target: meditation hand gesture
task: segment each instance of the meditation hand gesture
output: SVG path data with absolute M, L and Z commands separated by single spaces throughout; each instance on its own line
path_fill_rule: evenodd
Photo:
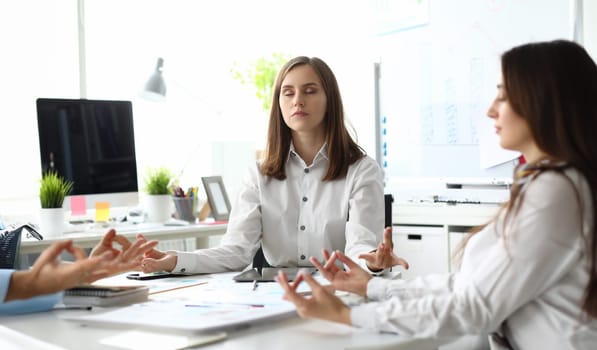
M 141 271 L 145 273 L 149 273 L 161 271 L 166 271 L 171 272 L 176 266 L 178 258 L 174 255 L 166 254 L 166 253 L 156 249 L 150 249 L 143 255 L 145 255 L 141 262 Z M 141 234 L 137 235 L 137 239 L 145 239 L 145 237 Z
M 280 271 L 276 279 L 285 291 L 283 298 L 295 304 L 298 313 L 301 317 L 314 318 L 318 318 L 351 325 L 350 314 L 350 308 L 341 301 L 333 292 L 322 286 L 308 274 L 302 272 L 298 274 L 294 282 L 290 284 L 285 273 Z M 307 298 L 297 292 L 298 287 L 302 281 L 305 281 L 311 289 L 312 293 L 311 297 Z
M 387 227 L 384 231 L 383 238 L 383 242 L 379 244 L 377 250 L 367 253 L 361 254 L 357 257 L 366 260 L 368 268 L 373 272 L 377 272 L 397 265 L 401 265 L 406 269 L 410 268 L 408 262 L 394 254 L 392 238 L 392 227 Z
M 366 289 L 368 281 L 373 277 L 366 271 L 340 251 L 336 251 L 330 255 L 326 249 L 323 249 L 323 254 L 326 259 L 325 266 L 312 256 L 310 260 L 319 271 L 331 284 L 334 289 L 351 292 L 362 296 L 366 296 Z M 338 267 L 336 263 L 337 260 L 343 263 L 348 269 L 346 271 Z
M 85 283 L 89 283 L 108 276 L 115 255 L 109 250 L 88 259 L 82 248 L 74 245 L 72 240 L 67 240 L 54 243 L 44 250 L 29 270 L 16 271 L 12 274 L 9 288 L 4 301 L 9 301 L 19 299 L 26 299 L 34 296 L 53 293 Z M 59 260 L 60 254 L 65 251 L 74 256 L 75 262 L 63 262 Z
M 132 243 L 125 237 L 116 233 L 113 228 L 105 234 L 100 243 L 93 248 L 90 257 L 100 256 L 109 251 L 114 258 L 109 267 L 109 275 L 111 275 L 132 270 L 141 270 L 141 263 L 145 255 L 153 250 L 158 243 L 156 240 L 149 241 L 142 235 L 137 235 L 137 239 Z M 121 246 L 121 250 L 114 247 L 114 241 Z

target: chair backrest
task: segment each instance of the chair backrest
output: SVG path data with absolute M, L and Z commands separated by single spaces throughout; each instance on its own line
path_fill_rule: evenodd
M 0 234 L 0 269 L 13 269 L 16 265 L 18 259 L 21 234 L 21 228 L 16 230 L 8 230 Z
M 392 204 L 394 200 L 392 194 L 384 194 L 384 204 L 385 216 L 384 227 L 392 226 Z M 257 268 L 260 272 L 263 267 L 269 267 L 271 266 L 267 261 L 263 253 L 262 247 L 260 246 L 253 259 L 252 268 Z
M 24 228 L 35 238 L 39 240 L 43 239 L 42 235 L 37 232 L 32 226 L 25 224 L 16 228 L 10 227 L 3 232 L 0 233 L 0 269 L 14 269 L 17 265 L 20 252 L 19 251 L 22 232 Z
M 392 226 L 392 208 L 394 199 L 392 194 L 384 194 L 384 196 L 385 222 L 384 227 Z

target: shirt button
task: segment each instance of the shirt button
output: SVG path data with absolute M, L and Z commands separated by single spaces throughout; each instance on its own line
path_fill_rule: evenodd
M 303 225 L 301 225 L 300 228 L 301 231 L 304 231 L 305 230 L 305 226 Z
M 308 200 L 307 197 L 303 197 L 302 200 L 304 202 L 306 202 Z
M 306 258 L 306 257 L 303 253 L 300 257 L 301 260 L 305 260 Z
M 305 168 L 304 171 L 304 173 L 309 173 L 309 168 Z
M 186 268 L 182 268 L 180 271 L 184 273 L 186 270 Z

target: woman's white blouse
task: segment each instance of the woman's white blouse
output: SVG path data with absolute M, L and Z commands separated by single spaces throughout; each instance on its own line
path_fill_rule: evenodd
M 248 266 L 261 243 L 267 260 L 271 265 L 281 267 L 312 266 L 308 257 L 313 256 L 323 259 L 322 248 L 343 251 L 356 261 L 359 254 L 368 252 L 376 248 L 382 237 L 384 222 L 384 196 L 381 170 L 374 160 L 366 156 L 349 167 L 346 177 L 332 181 L 322 181 L 328 168 L 327 148 L 324 144 L 309 167 L 291 148 L 285 170 L 288 177 L 284 180 L 269 178 L 261 174 L 258 163 L 251 167 L 235 203 L 232 208 L 227 230 L 218 247 L 190 252 L 177 252 L 178 258 L 174 272 L 196 273 L 241 270 Z
M 454 274 L 425 276 L 409 280 L 396 280 L 372 279 L 367 286 L 367 297 L 384 301 L 364 304 L 353 308 L 351 314 L 353 324 L 363 327 L 420 337 L 446 337 L 476 333 L 495 332 L 505 321 L 505 333 L 515 349 L 595 349 L 597 345 L 597 320 L 587 321 L 581 309 L 583 294 L 589 278 L 589 258 L 585 238 L 590 237 L 593 218 L 590 190 L 583 177 L 573 170 L 566 170 L 573 182 L 554 172 L 543 173 L 529 184 L 520 211 L 505 228 L 502 217 L 471 238 L 465 250 L 460 271 Z M 578 201 L 583 203 L 584 211 L 582 217 Z

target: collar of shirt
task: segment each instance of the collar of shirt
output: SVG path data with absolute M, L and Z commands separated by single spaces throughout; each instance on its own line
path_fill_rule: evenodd
M 318 162 L 320 158 L 327 160 L 329 160 L 328 155 L 328 150 L 327 143 L 324 143 L 318 152 L 313 161 L 313 164 L 316 164 Z M 289 152 L 289 156 L 288 159 L 295 157 L 299 159 L 304 163 L 306 163 L 304 161 L 299 154 L 295 150 L 293 142 L 291 141 Z

